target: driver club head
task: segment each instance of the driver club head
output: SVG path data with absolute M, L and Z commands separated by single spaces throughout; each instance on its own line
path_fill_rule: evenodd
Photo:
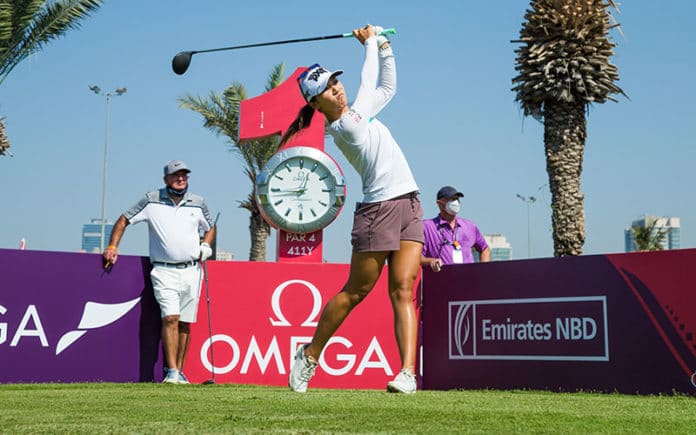
M 215 384 L 215 381 L 212 379 L 210 379 L 205 381 L 201 384 L 206 385 L 210 385 Z
M 185 73 L 190 65 L 192 56 L 195 53 L 192 51 L 182 51 L 175 56 L 172 61 L 172 69 L 176 74 L 181 75 Z

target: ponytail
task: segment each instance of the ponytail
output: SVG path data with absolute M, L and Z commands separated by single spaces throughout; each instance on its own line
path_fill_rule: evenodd
M 299 133 L 310 125 L 313 116 L 316 110 L 308 104 L 307 104 L 301 108 L 296 118 L 290 125 L 283 136 L 281 138 L 279 146 L 281 147 L 285 145 L 292 137 Z

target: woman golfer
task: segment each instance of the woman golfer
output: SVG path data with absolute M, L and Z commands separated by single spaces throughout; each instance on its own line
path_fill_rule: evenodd
M 342 290 L 325 305 L 311 342 L 298 348 L 289 377 L 290 389 L 304 393 L 315 371 L 320 354 L 331 337 L 349 313 L 372 291 L 388 259 L 388 288 L 394 315 L 395 336 L 403 368 L 392 382 L 388 383 L 387 390 L 391 392 L 416 393 L 416 383 L 414 371 L 416 353 L 417 325 L 412 295 L 414 282 L 419 271 L 423 239 L 422 211 L 417 186 L 404 154 L 386 126 L 374 117 L 384 108 L 396 92 L 396 74 L 394 56 L 388 39 L 380 34 L 383 28 L 368 25 L 353 31 L 353 35 L 365 47 L 365 57 L 361 75 L 361 83 L 354 103 L 349 108 L 343 84 L 335 78 L 343 71 L 332 72 L 319 65 L 313 65 L 297 79 L 306 104 L 281 140 L 281 145 L 304 128 L 308 127 L 315 110 L 321 111 L 330 123 L 329 130 L 337 146 L 362 178 L 364 199 L 355 210 L 352 234 L 352 254 L 349 277 Z

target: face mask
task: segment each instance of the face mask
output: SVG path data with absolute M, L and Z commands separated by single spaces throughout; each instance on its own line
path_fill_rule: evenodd
M 178 196 L 182 196 L 186 193 L 188 189 L 188 184 L 187 187 L 183 189 L 179 190 L 174 189 L 170 186 L 167 186 L 167 190 L 170 194 Z
M 456 215 L 460 210 L 460 203 L 458 199 L 456 199 L 451 201 L 447 202 L 446 206 L 446 210 L 452 214 Z

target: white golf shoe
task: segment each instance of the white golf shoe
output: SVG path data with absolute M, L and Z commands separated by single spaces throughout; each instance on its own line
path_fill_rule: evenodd
M 305 393 L 307 389 L 309 380 L 311 379 L 315 372 L 317 366 L 317 362 L 313 357 L 304 355 L 305 350 L 308 345 L 306 344 L 298 347 L 294 358 L 294 362 L 291 368 L 289 376 L 289 386 L 293 392 Z
M 180 376 L 180 374 L 179 370 L 173 369 L 168 369 L 167 373 L 165 377 L 162 382 L 162 383 L 171 384 L 179 384 Z
M 416 392 L 416 379 L 414 374 L 410 370 L 406 369 L 402 369 L 397 375 L 393 381 L 388 382 L 387 387 L 387 392 L 397 393 L 412 394 Z

